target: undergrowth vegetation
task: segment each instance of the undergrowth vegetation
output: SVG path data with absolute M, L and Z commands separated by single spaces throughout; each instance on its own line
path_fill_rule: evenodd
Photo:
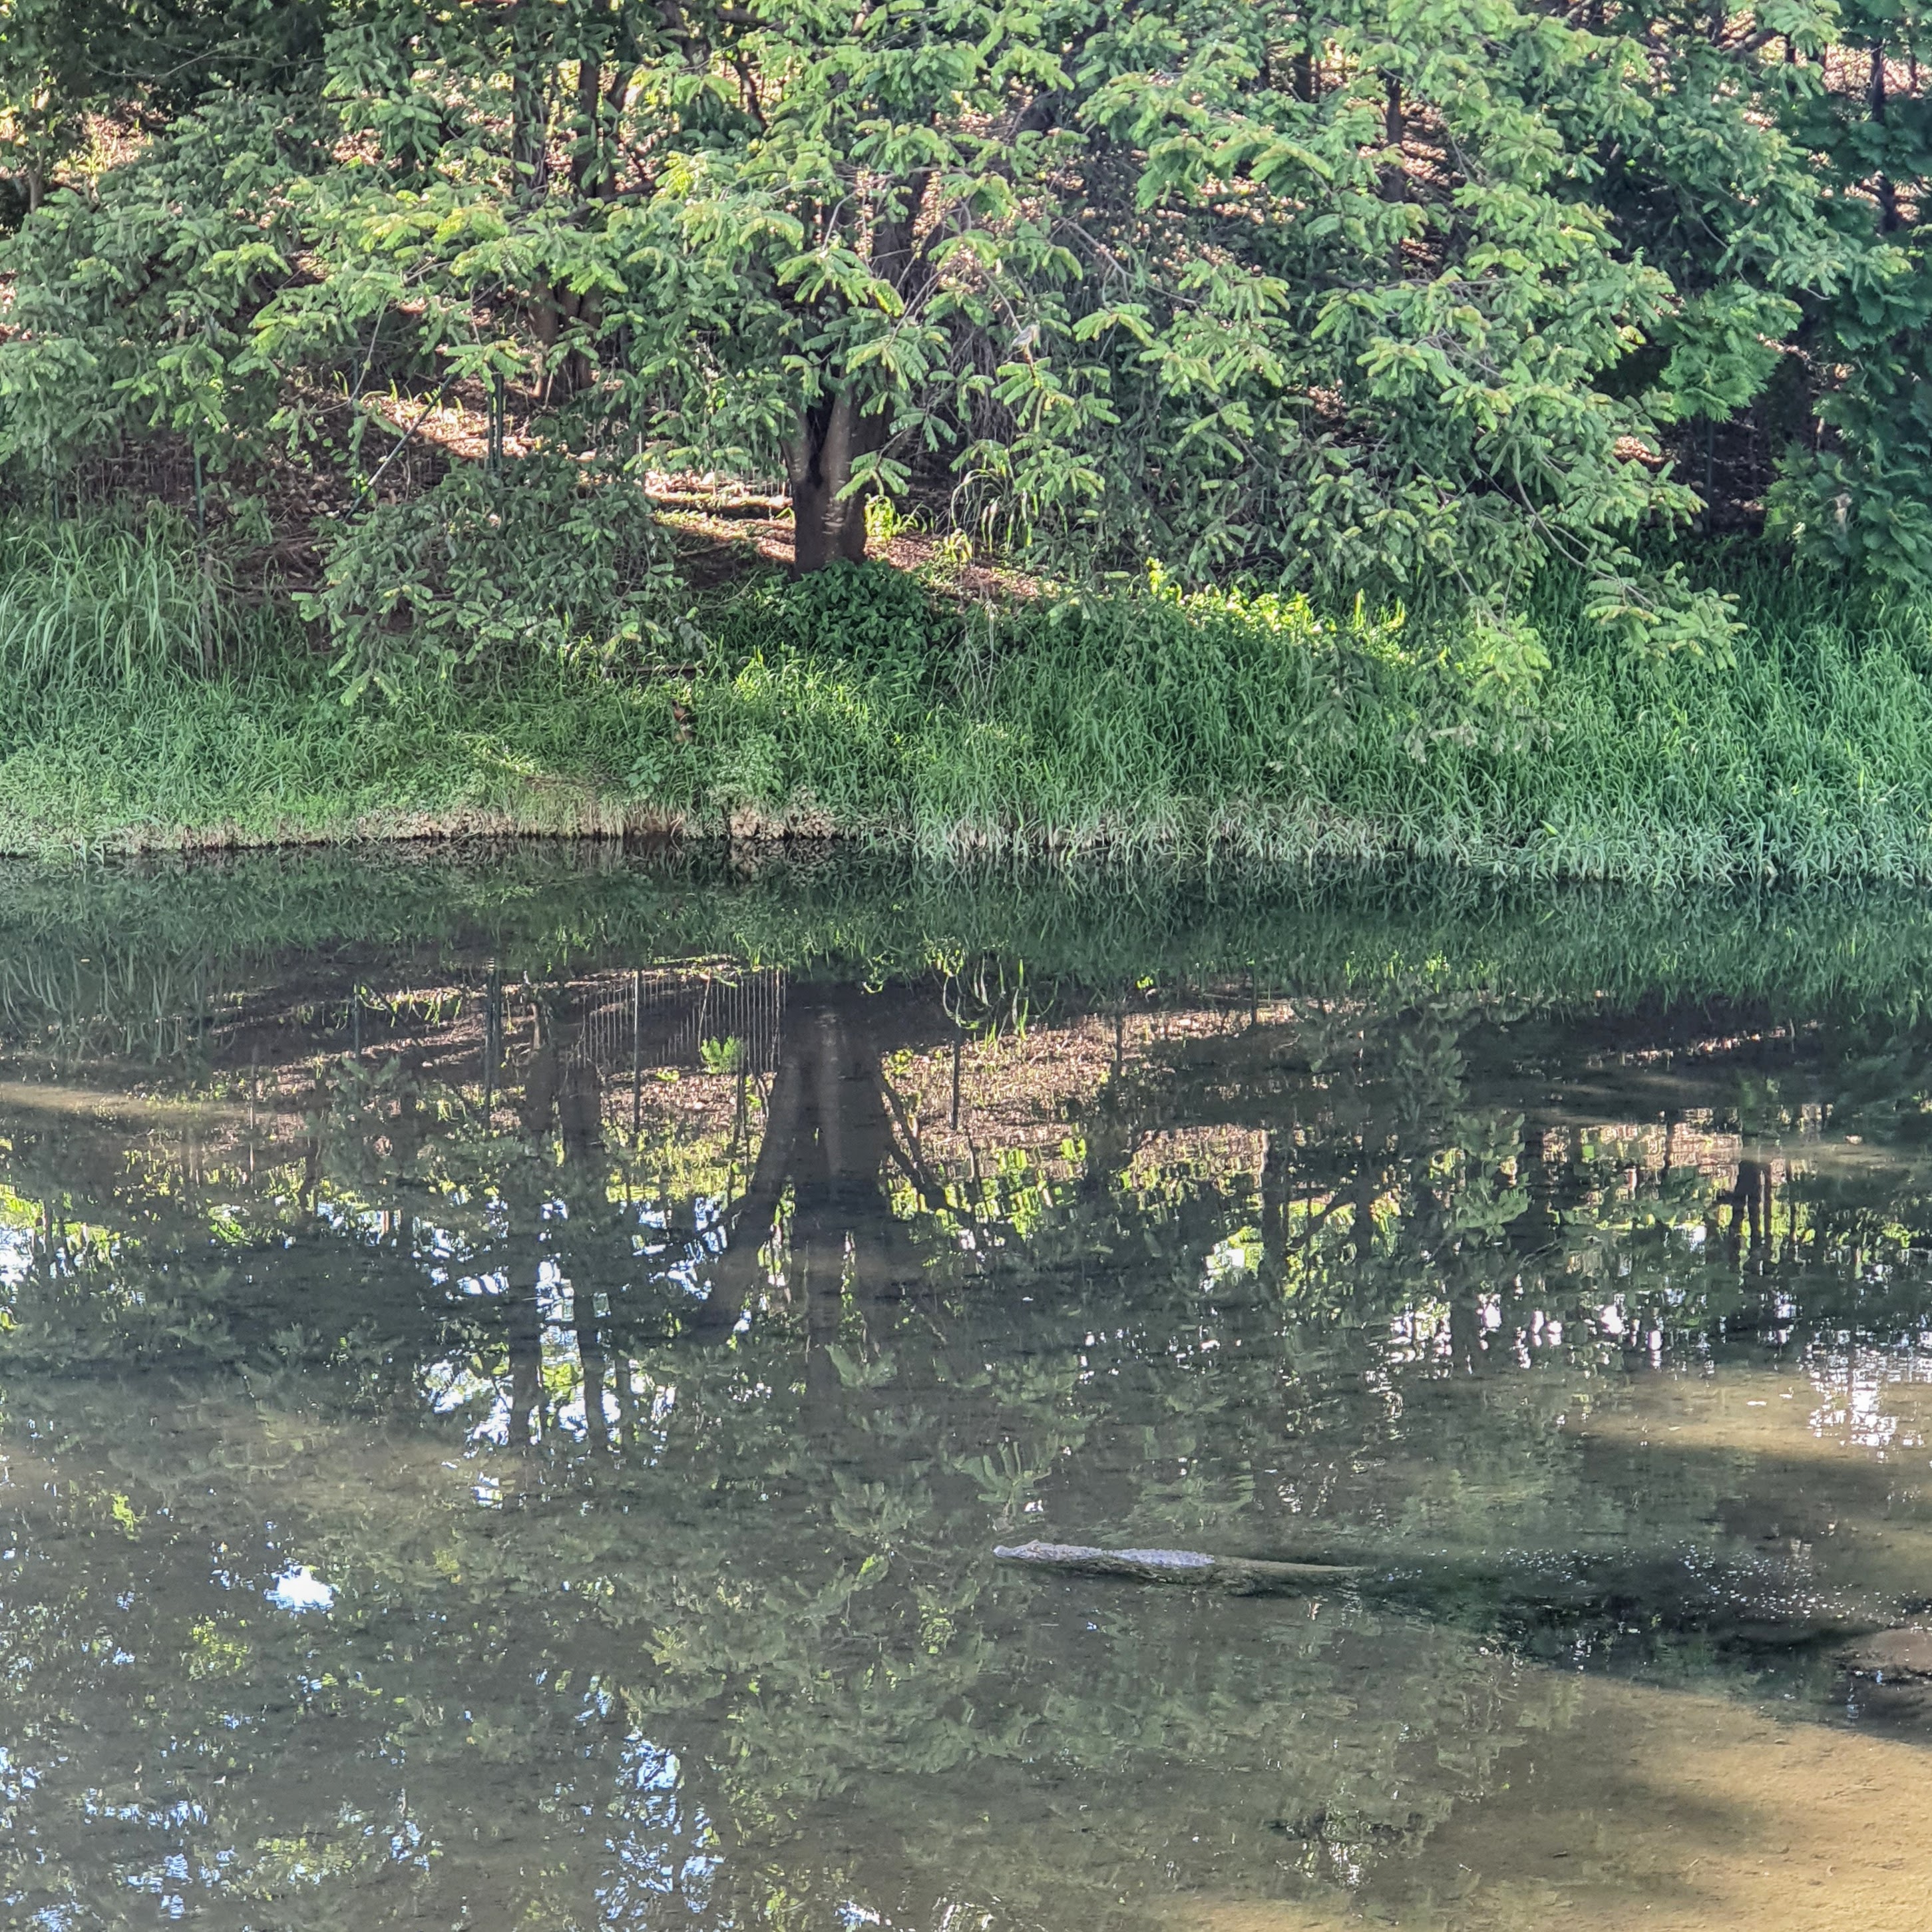
M 692 662 L 648 668 L 529 644 L 440 674 L 406 673 L 386 702 L 346 705 L 329 656 L 278 603 L 249 602 L 178 531 L 14 523 L 0 532 L 0 837 L 13 850 L 88 850 L 464 830 L 837 835 L 934 854 L 1090 853 L 1125 857 L 1220 856 L 1292 864 L 1427 859 L 1511 877 L 1645 880 L 1932 878 L 1932 609 L 1743 564 L 1726 581 L 1741 620 L 1732 655 L 1636 658 L 1594 629 L 1574 581 L 1543 586 L 1532 649 L 1471 626 L 1444 631 L 1364 609 L 1322 614 L 1301 599 L 1180 592 L 1157 576 L 1100 596 L 987 605 L 884 566 L 841 566 L 799 581 L 762 576 L 712 593 L 688 638 Z
M 118 687 L 148 683 L 172 670 L 211 671 L 250 644 L 268 642 L 271 627 L 246 610 L 213 554 L 201 554 L 160 515 L 138 531 L 95 524 L 44 524 L 20 518 L 0 519 L 0 670 L 16 697 L 55 686 Z

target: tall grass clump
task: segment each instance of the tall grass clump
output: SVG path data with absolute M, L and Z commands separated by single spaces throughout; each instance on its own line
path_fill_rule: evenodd
M 38 691 L 57 684 L 108 688 L 139 683 L 172 671 L 209 675 L 236 658 L 251 626 L 230 578 L 213 556 L 191 544 L 158 516 L 136 527 L 102 520 L 40 523 L 22 518 L 0 520 L 0 674 L 15 686 Z

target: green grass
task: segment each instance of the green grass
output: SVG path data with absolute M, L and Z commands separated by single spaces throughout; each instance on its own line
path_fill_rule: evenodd
M 922 585 L 883 570 L 740 586 L 706 612 L 709 652 L 695 674 L 608 676 L 544 659 L 344 707 L 326 664 L 284 613 L 247 606 L 165 533 L 32 530 L 0 529 L 0 848 L 26 852 L 151 848 L 472 831 L 830 833 L 930 856 L 1076 854 L 1299 866 L 1424 860 L 1508 878 L 1691 881 L 1932 879 L 1932 611 L 1783 574 L 1767 562 L 1734 572 L 1744 624 L 1734 662 L 1634 662 L 1598 636 L 1559 592 L 1538 614 L 1550 667 L 1534 684 L 1500 680 L 1456 643 L 1385 621 L 1322 621 L 1300 604 L 1125 590 L 1088 606 L 968 616 Z
M 51 526 L 16 516 L 0 520 L 0 670 L 18 689 L 69 684 L 118 686 L 184 668 L 205 673 L 254 644 L 267 642 L 272 627 L 251 620 L 225 573 L 192 550 L 182 532 L 158 520 L 139 532 L 70 521 Z

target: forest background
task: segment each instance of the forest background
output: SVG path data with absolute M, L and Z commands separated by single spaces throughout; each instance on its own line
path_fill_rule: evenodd
M 1914 16 L 1884 0 L 1688 5 L 1374 0 L 1317 8 L 1238 0 L 0 0 L 0 845 L 86 848 L 475 829 L 838 833 L 933 849 L 1442 859 L 1527 875 L 1932 878 L 1932 142 Z

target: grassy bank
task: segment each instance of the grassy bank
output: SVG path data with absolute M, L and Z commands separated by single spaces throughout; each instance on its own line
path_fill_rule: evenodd
M 1175 596 L 1134 586 L 1088 606 L 976 611 L 891 572 L 740 583 L 712 596 L 700 662 L 665 673 L 516 660 L 346 707 L 322 654 L 286 613 L 206 581 L 179 545 L 71 528 L 56 541 L 16 527 L 0 536 L 0 846 L 18 852 L 157 848 L 473 831 L 836 835 L 928 854 L 1084 852 L 1313 863 L 1422 859 L 1504 876 L 1643 880 L 1932 879 L 1932 613 L 1760 570 L 1736 581 L 1744 625 L 1735 659 L 1635 662 L 1596 637 L 1579 608 L 1552 595 L 1538 616 L 1550 664 L 1538 675 L 1394 620 L 1320 621 L 1300 604 Z

